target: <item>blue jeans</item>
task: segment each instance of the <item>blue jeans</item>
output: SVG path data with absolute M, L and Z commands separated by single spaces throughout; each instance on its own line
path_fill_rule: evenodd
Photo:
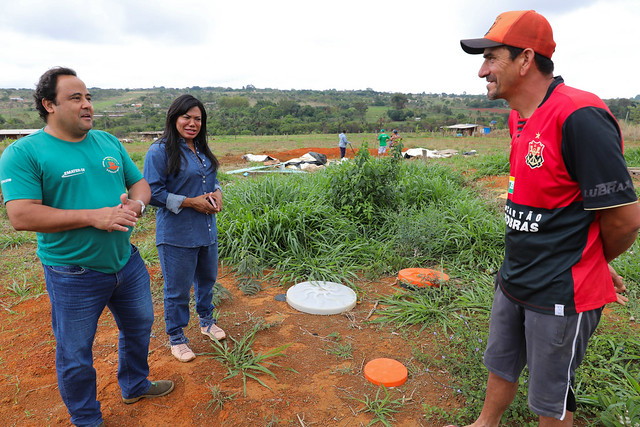
M 96 372 L 93 366 L 93 355 L 92 348 L 99 318 L 105 307 L 110 308 L 120 332 L 118 348 L 119 360 L 117 376 L 123 398 L 133 398 L 145 393 L 151 385 L 147 377 L 149 372 L 148 353 L 151 329 L 154 319 L 149 274 L 136 248 L 132 246 L 131 258 L 119 273 L 107 274 L 77 266 L 54 266 L 44 265 L 45 280 L 52 308 L 52 326 L 56 341 L 56 367 L 60 394 L 71 416 L 71 422 L 80 426 L 94 426 L 103 421 L 96 390 Z
M 201 327 L 206 327 L 217 321 L 213 317 L 214 304 L 212 304 L 213 288 L 217 279 L 218 267 L 218 250 L 217 243 L 209 246 L 190 248 L 179 247 L 166 244 L 161 244 L 157 246 L 162 271 L 164 279 L 164 308 L 166 329 L 171 345 L 184 344 L 189 342 L 182 329 L 188 325 L 189 317 L 189 304 L 190 294 L 192 283 L 194 289 L 196 305 L 196 311 L 199 315 Z

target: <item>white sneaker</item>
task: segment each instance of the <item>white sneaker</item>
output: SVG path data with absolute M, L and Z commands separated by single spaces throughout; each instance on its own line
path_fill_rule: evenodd
M 214 323 L 213 322 L 210 326 L 206 327 L 201 327 L 201 332 L 202 334 L 207 336 L 211 339 L 217 341 L 225 339 L 226 335 L 225 331 L 220 328 Z
M 187 344 L 179 344 L 177 345 L 172 345 L 171 348 L 172 355 L 177 359 L 182 362 L 188 362 L 196 358 L 195 354 L 190 348 Z

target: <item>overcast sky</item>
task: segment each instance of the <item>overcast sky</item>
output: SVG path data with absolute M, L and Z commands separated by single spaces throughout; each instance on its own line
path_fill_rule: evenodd
M 0 88 L 34 88 L 39 76 L 48 68 L 59 65 L 74 68 L 89 87 L 128 88 L 215 86 L 238 88 L 251 84 L 258 88 L 355 90 L 370 88 L 383 92 L 484 94 L 486 82 L 477 77 L 482 56 L 464 54 L 458 40 L 483 36 L 499 13 L 507 10 L 534 9 L 546 16 L 553 28 L 557 47 L 553 58 L 556 68 L 567 84 L 596 93 L 603 98 L 630 98 L 640 94 L 639 50 L 640 32 L 640 0 L 495 0 L 487 3 L 474 0 L 270 0 L 192 0 L 183 2 L 174 0 L 0 0 Z

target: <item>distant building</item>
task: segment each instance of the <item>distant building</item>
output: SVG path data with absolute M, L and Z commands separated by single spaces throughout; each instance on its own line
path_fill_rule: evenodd
M 439 128 L 443 130 L 447 129 L 451 131 L 457 135 L 455 136 L 476 136 L 477 131 L 484 135 L 484 126 L 476 124 L 456 124 L 449 126 L 443 126 Z
M 137 135 L 139 135 L 141 140 L 144 141 L 150 141 L 148 140 L 154 141 L 160 137 L 164 132 L 165 131 L 145 131 L 141 132 L 137 132 Z
M 0 140 L 9 139 L 18 139 L 33 133 L 40 129 L 6 129 L 4 130 L 0 130 Z

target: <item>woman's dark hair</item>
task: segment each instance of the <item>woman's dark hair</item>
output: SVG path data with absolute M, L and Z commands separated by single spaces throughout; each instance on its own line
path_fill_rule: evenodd
M 40 78 L 33 96 L 35 100 L 35 106 L 41 118 L 46 122 L 48 117 L 49 112 L 45 108 L 41 102 L 45 99 L 51 101 L 57 105 L 56 101 L 57 95 L 57 84 L 58 76 L 63 75 L 77 76 L 76 72 L 70 68 L 60 67 L 54 67 L 45 72 Z
M 544 74 L 552 74 L 554 70 L 554 64 L 552 60 L 538 53 L 535 53 L 534 60 L 539 71 Z M 510 54 L 510 59 L 515 60 L 525 49 L 504 45 L 509 50 Z
M 214 169 L 217 170 L 219 166 L 219 162 L 208 146 L 206 126 L 207 117 L 205 107 L 201 101 L 189 94 L 185 94 L 175 99 L 169 108 L 167 114 L 164 132 L 158 142 L 164 142 L 168 155 L 169 160 L 168 162 L 167 173 L 177 175 L 181 168 L 183 154 L 180 148 L 180 141 L 182 138 L 177 129 L 176 124 L 178 118 L 194 107 L 198 107 L 201 112 L 201 127 L 199 133 L 194 139 L 194 143 L 197 149 L 207 157 L 211 162 Z

